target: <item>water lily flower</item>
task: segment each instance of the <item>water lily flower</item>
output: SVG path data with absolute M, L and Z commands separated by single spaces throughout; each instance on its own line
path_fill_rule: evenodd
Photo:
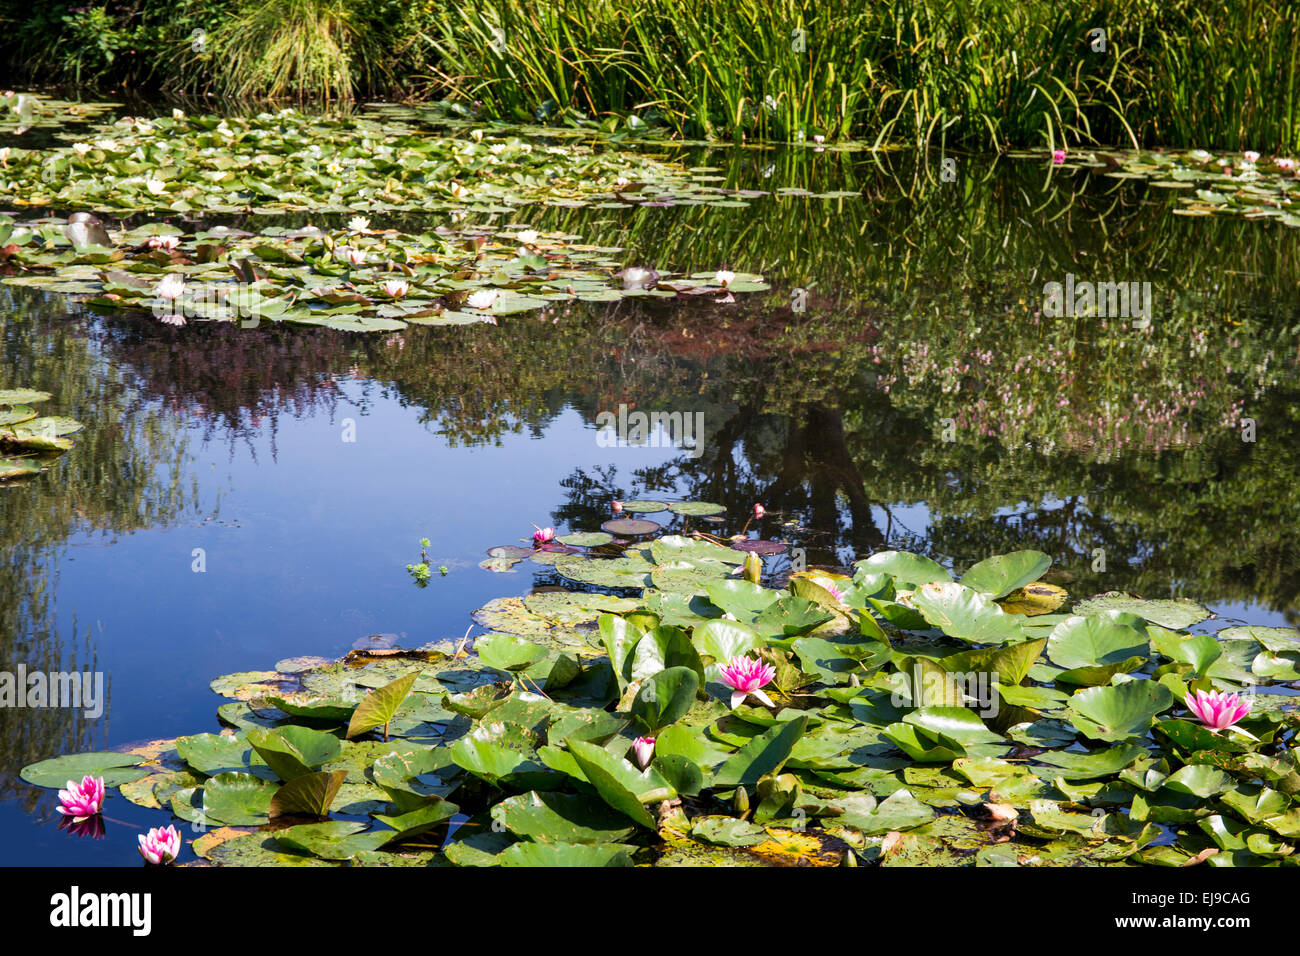
M 727 270 L 718 270 L 715 275 L 714 280 L 719 285 L 726 287 L 735 279 L 735 273 Z
M 621 189 L 626 188 L 631 182 L 625 177 L 619 176 L 615 181 L 615 189 Z
M 100 813 L 105 797 L 105 789 L 103 778 L 96 778 L 86 775 L 79 785 L 69 779 L 66 789 L 57 791 L 61 804 L 57 809 L 60 814 L 72 818 L 73 822 L 80 822 Z
M 826 591 L 840 604 L 844 604 L 845 593 L 834 584 L 828 581 L 819 582 Z
M 825 142 L 825 136 L 821 134 L 815 134 L 812 138 L 815 143 L 821 144 Z
M 176 121 L 182 121 L 185 119 L 186 115 L 184 111 L 178 108 L 174 108 L 172 111 L 172 118 Z
M 152 178 L 145 179 L 145 185 L 148 191 L 154 195 L 160 195 L 166 191 L 166 185 L 164 181 Z
M 1297 166 L 1297 161 L 1292 158 L 1279 157 L 1274 160 L 1274 165 L 1283 170 L 1294 170 Z M 7 148 L 4 156 L 0 159 L 7 158 Z
M 11 148 L 6 146 L 7 147 L 0 148 L 0 165 L 7 166 L 7 161 L 10 155 Z
M 555 533 L 554 528 L 549 527 L 545 528 L 537 528 L 532 537 L 534 547 L 536 548 L 553 540 Z
M 1063 164 L 1066 157 L 1066 149 L 1054 149 L 1052 152 L 1052 159 L 1054 164 Z
M 655 738 L 642 736 L 637 738 L 634 742 L 633 746 L 637 761 L 642 770 L 646 768 L 653 754 L 655 746 Z
M 185 288 L 185 279 L 180 273 L 169 273 L 162 278 L 153 291 L 154 297 L 173 300 L 183 295 Z
M 469 191 L 466 187 L 459 183 L 453 183 L 450 188 L 451 195 L 453 199 L 460 200 L 467 198 L 469 195 Z
M 1198 690 L 1194 695 L 1188 694 L 1184 701 L 1189 710 L 1208 727 L 1215 731 L 1229 729 L 1249 713 L 1253 702 L 1235 693 L 1227 694 L 1217 691 L 1207 692 Z
M 366 260 L 366 255 L 364 251 L 352 247 L 344 246 L 339 246 L 335 248 L 335 256 L 341 260 L 349 263 L 354 266 L 358 266 L 364 264 Z
M 153 828 L 138 837 L 139 851 L 144 859 L 150 864 L 161 865 L 172 862 L 179 855 L 181 842 L 179 834 L 171 824 L 165 828 Z
M 498 155 L 505 151 L 507 148 L 506 144 L 500 143 L 494 143 L 489 148 L 491 154 Z
M 536 230 L 524 230 L 517 234 L 518 241 L 526 245 L 531 245 L 537 241 L 539 234 Z
M 722 681 L 734 690 L 730 704 L 733 709 L 737 707 L 751 694 L 768 707 L 775 707 L 770 698 L 760 689 L 775 678 L 775 668 L 759 660 L 743 656 L 738 656 L 733 658 L 720 668 Z
M 173 313 L 169 313 L 158 317 L 161 323 L 174 326 L 184 326 L 187 322 L 183 315 Z
M 348 220 L 348 229 L 354 232 L 364 232 L 368 230 L 370 225 L 370 221 L 367 217 L 357 216 Z
M 148 239 L 146 244 L 148 248 L 155 249 L 162 249 L 169 252 L 174 250 L 180 246 L 180 239 L 175 236 L 156 236 Z
M 765 507 L 760 503 L 755 503 L 753 507 L 753 517 L 756 519 L 762 519 L 765 514 Z
M 498 296 L 497 290 L 493 289 L 482 289 L 474 292 L 469 295 L 466 300 L 466 304 L 470 307 L 475 309 L 484 310 L 492 307 Z
M 410 288 L 410 284 L 404 280 L 390 280 L 383 281 L 379 285 L 380 289 L 387 295 L 394 299 L 401 298 L 409 292 Z
M 91 144 L 82 142 L 77 142 L 72 144 L 72 150 L 78 154 L 76 155 L 83 157 L 90 152 L 94 148 Z
M 482 130 L 477 130 L 477 129 L 470 132 L 471 138 L 477 143 L 481 143 L 484 133 Z
M 613 512 L 618 513 L 623 513 L 623 506 L 622 502 L 618 500 L 614 500 L 611 505 Z
M 1243 156 L 1246 162 L 1250 164 L 1254 164 L 1259 160 L 1260 156 L 1259 152 L 1247 150 L 1243 152 Z

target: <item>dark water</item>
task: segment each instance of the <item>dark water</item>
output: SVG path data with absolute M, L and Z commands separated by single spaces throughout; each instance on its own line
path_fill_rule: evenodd
M 701 156 L 736 188 L 859 189 L 862 199 L 758 198 L 750 208 L 523 210 L 514 220 L 625 248 L 626 262 L 685 272 L 726 267 L 769 275 L 774 290 L 725 305 L 630 302 L 503 319 L 501 324 L 362 337 L 320 330 L 163 327 L 147 316 L 98 316 L 46 294 L 0 285 L 0 383 L 53 391 L 48 410 L 87 422 L 72 451 L 42 477 L 0 491 L 0 667 L 104 672 L 111 698 L 97 719 L 58 709 L 0 711 L 0 854 L 6 863 L 134 864 L 136 833 L 166 818 L 114 796 L 106 807 L 107 837 L 97 842 L 58 831 L 54 795 L 18 781 L 18 768 L 46 756 L 218 729 L 210 679 L 300 655 L 338 656 L 372 633 L 411 646 L 465 634 L 474 608 L 547 582 L 547 570 L 526 562 L 501 575 L 478 568 L 487 547 L 526 540 L 534 524 L 589 531 L 607 518 L 610 498 L 658 495 L 724 502 L 739 517 L 760 500 L 770 511 L 763 533 L 806 545 L 810 562 L 839 565 L 888 546 L 923 551 L 961 569 L 990 554 L 1031 547 L 1051 553 L 1074 595 L 1113 589 L 1202 600 L 1224 619 L 1280 625 L 1300 618 L 1298 344 L 1297 237 L 1275 224 L 1177 218 L 1170 193 L 1096 175 L 1065 179 L 1042 166 L 963 156 L 958 183 L 930 179 L 912 158 L 738 150 Z M 1155 305 L 1149 330 L 1122 320 L 1041 318 L 1042 285 L 1070 274 L 1096 281 L 1150 281 Z M 620 406 L 704 416 L 702 449 L 601 447 L 594 422 Z M 435 573 L 423 589 L 406 574 L 424 536 Z

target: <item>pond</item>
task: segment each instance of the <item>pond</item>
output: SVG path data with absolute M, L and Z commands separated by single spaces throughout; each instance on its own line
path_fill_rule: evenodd
M 39 475 L 0 488 L 0 643 L 8 667 L 104 674 L 100 708 L 0 708 L 0 825 L 7 864 L 120 865 L 133 857 L 136 834 L 166 816 L 119 798 L 106 809 L 105 839 L 77 839 L 56 827 L 55 794 L 18 778 L 23 766 L 61 753 L 137 749 L 142 742 L 218 730 L 212 679 L 300 657 L 335 659 L 354 649 L 412 648 L 489 632 L 471 616 L 490 601 L 564 583 L 548 564 L 489 559 L 488 548 L 531 544 L 534 527 L 587 533 L 614 517 L 613 500 L 713 501 L 727 508 L 721 520 L 648 513 L 661 524 L 734 535 L 760 502 L 766 513 L 746 529 L 797 548 L 767 566 L 779 578 L 797 566 L 849 570 L 855 560 L 895 549 L 929 556 L 958 575 L 990 555 L 1033 549 L 1051 557 L 1050 581 L 1078 597 L 1119 590 L 1150 599 L 1192 598 L 1216 614 L 1192 629 L 1300 623 L 1300 546 L 1296 545 L 1300 300 L 1296 287 L 1300 234 L 1276 217 L 1204 215 L 1180 185 L 1124 172 L 1118 160 L 1063 168 L 1048 157 L 932 156 L 807 147 L 712 149 L 655 143 L 623 147 L 691 170 L 701 192 L 682 201 L 512 205 L 498 212 L 356 208 L 376 231 L 518 233 L 579 237 L 601 270 L 643 267 L 694 279 L 673 296 L 570 297 L 464 324 L 356 331 L 283 322 L 162 324 L 145 310 L 103 308 L 54 288 L 0 284 L 0 385 L 49 391 L 48 412 L 84 422 L 71 447 Z M 129 228 L 166 220 L 188 235 L 220 225 L 253 233 L 345 228 L 348 212 L 126 214 Z M 1048 315 L 1052 284 L 1133 283 L 1149 297 L 1128 316 Z M 71 208 L 11 206 L 17 219 L 68 214 Z M 635 441 L 636 413 L 673 414 Z M 458 131 L 417 117 L 409 121 L 436 138 Z M 740 274 L 739 289 L 718 288 L 717 269 Z M 428 560 L 427 580 L 407 569 Z

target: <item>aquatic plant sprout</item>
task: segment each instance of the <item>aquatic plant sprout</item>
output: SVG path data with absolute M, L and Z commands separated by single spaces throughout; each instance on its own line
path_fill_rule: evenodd
M 655 738 L 642 736 L 637 738 L 634 742 L 633 747 L 639 766 L 643 769 L 648 766 L 653 755 L 656 743 Z

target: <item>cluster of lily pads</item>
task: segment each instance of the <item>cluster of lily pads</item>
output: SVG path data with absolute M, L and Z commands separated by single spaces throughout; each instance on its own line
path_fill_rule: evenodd
M 85 773 L 140 805 L 165 810 L 203 830 L 192 850 L 217 865 L 570 865 L 1290 865 L 1300 833 L 1300 771 L 1290 747 L 1299 719 L 1286 685 L 1300 679 L 1300 632 L 1284 628 L 1233 626 L 1213 635 L 1190 633 L 1212 615 L 1189 599 L 1153 601 L 1113 592 L 1077 602 L 1043 578 L 1052 563 L 1045 554 L 1025 550 L 980 561 L 958 578 L 927 557 L 896 551 L 879 552 L 842 571 L 810 569 L 779 575 L 787 542 L 689 530 L 692 517 L 716 518 L 721 505 L 676 502 L 683 535 L 645 518 L 615 518 L 600 531 L 562 535 L 540 528 L 531 544 L 489 558 L 551 565 L 560 584 L 487 604 L 474 617 L 489 633 L 417 650 L 354 651 L 341 660 L 298 659 L 213 681 L 224 731 L 153 742 L 132 752 L 65 755 L 24 768 L 23 779 L 54 789 Z M 669 502 L 621 502 L 624 513 L 655 514 Z
M 68 436 L 82 429 L 83 424 L 68 417 L 39 415 L 33 406 L 51 399 L 50 393 L 24 388 L 14 389 L 0 389 L 0 481 L 40 474 L 44 462 L 72 447 L 72 441 Z
M 1176 215 L 1195 216 L 1234 214 L 1251 219 L 1262 218 L 1275 219 L 1289 227 L 1300 227 L 1300 208 L 1296 204 L 1300 196 L 1300 161 L 1286 156 L 1264 157 L 1253 151 L 1223 153 L 1195 149 L 1184 151 L 1093 152 L 1080 154 L 1078 158 L 1062 156 L 1056 161 L 1068 167 L 1108 170 L 1105 174 L 1115 178 L 1146 180 L 1151 187 L 1188 191 L 1187 195 L 1180 196 L 1180 208 L 1173 210 Z
M 498 316 L 538 310 L 573 301 L 608 302 L 629 296 L 701 298 L 716 302 L 734 301 L 733 293 L 768 289 L 761 276 L 723 271 L 686 276 L 619 268 L 615 248 L 583 245 L 577 235 L 517 228 L 443 226 L 419 235 L 371 228 L 367 217 L 354 217 L 343 230 L 268 228 L 257 234 L 219 226 L 188 234 L 176 226 L 153 222 L 112 236 L 97 222 L 100 242 L 83 242 L 82 223 L 48 219 L 14 223 L 0 220 L 0 256 L 21 270 L 4 281 L 73 295 L 95 308 L 150 309 L 163 322 L 182 326 L 191 320 L 239 321 L 242 327 L 256 327 L 262 320 L 356 331 L 393 331 L 411 324 L 451 326 L 495 321 Z
M 385 116 L 316 117 L 288 109 L 249 117 L 189 116 L 178 110 L 170 117 L 128 117 L 84 130 L 66 147 L 44 150 L 12 149 L 0 173 L 0 197 L 16 205 L 74 207 L 116 212 L 235 213 L 275 214 L 290 210 L 379 213 L 392 211 L 505 213 L 530 202 L 561 207 L 704 204 L 743 207 L 747 196 L 717 185 L 713 169 L 692 169 L 642 153 L 615 149 L 596 138 L 547 144 L 509 131 L 469 130 L 460 135 L 433 134 Z

